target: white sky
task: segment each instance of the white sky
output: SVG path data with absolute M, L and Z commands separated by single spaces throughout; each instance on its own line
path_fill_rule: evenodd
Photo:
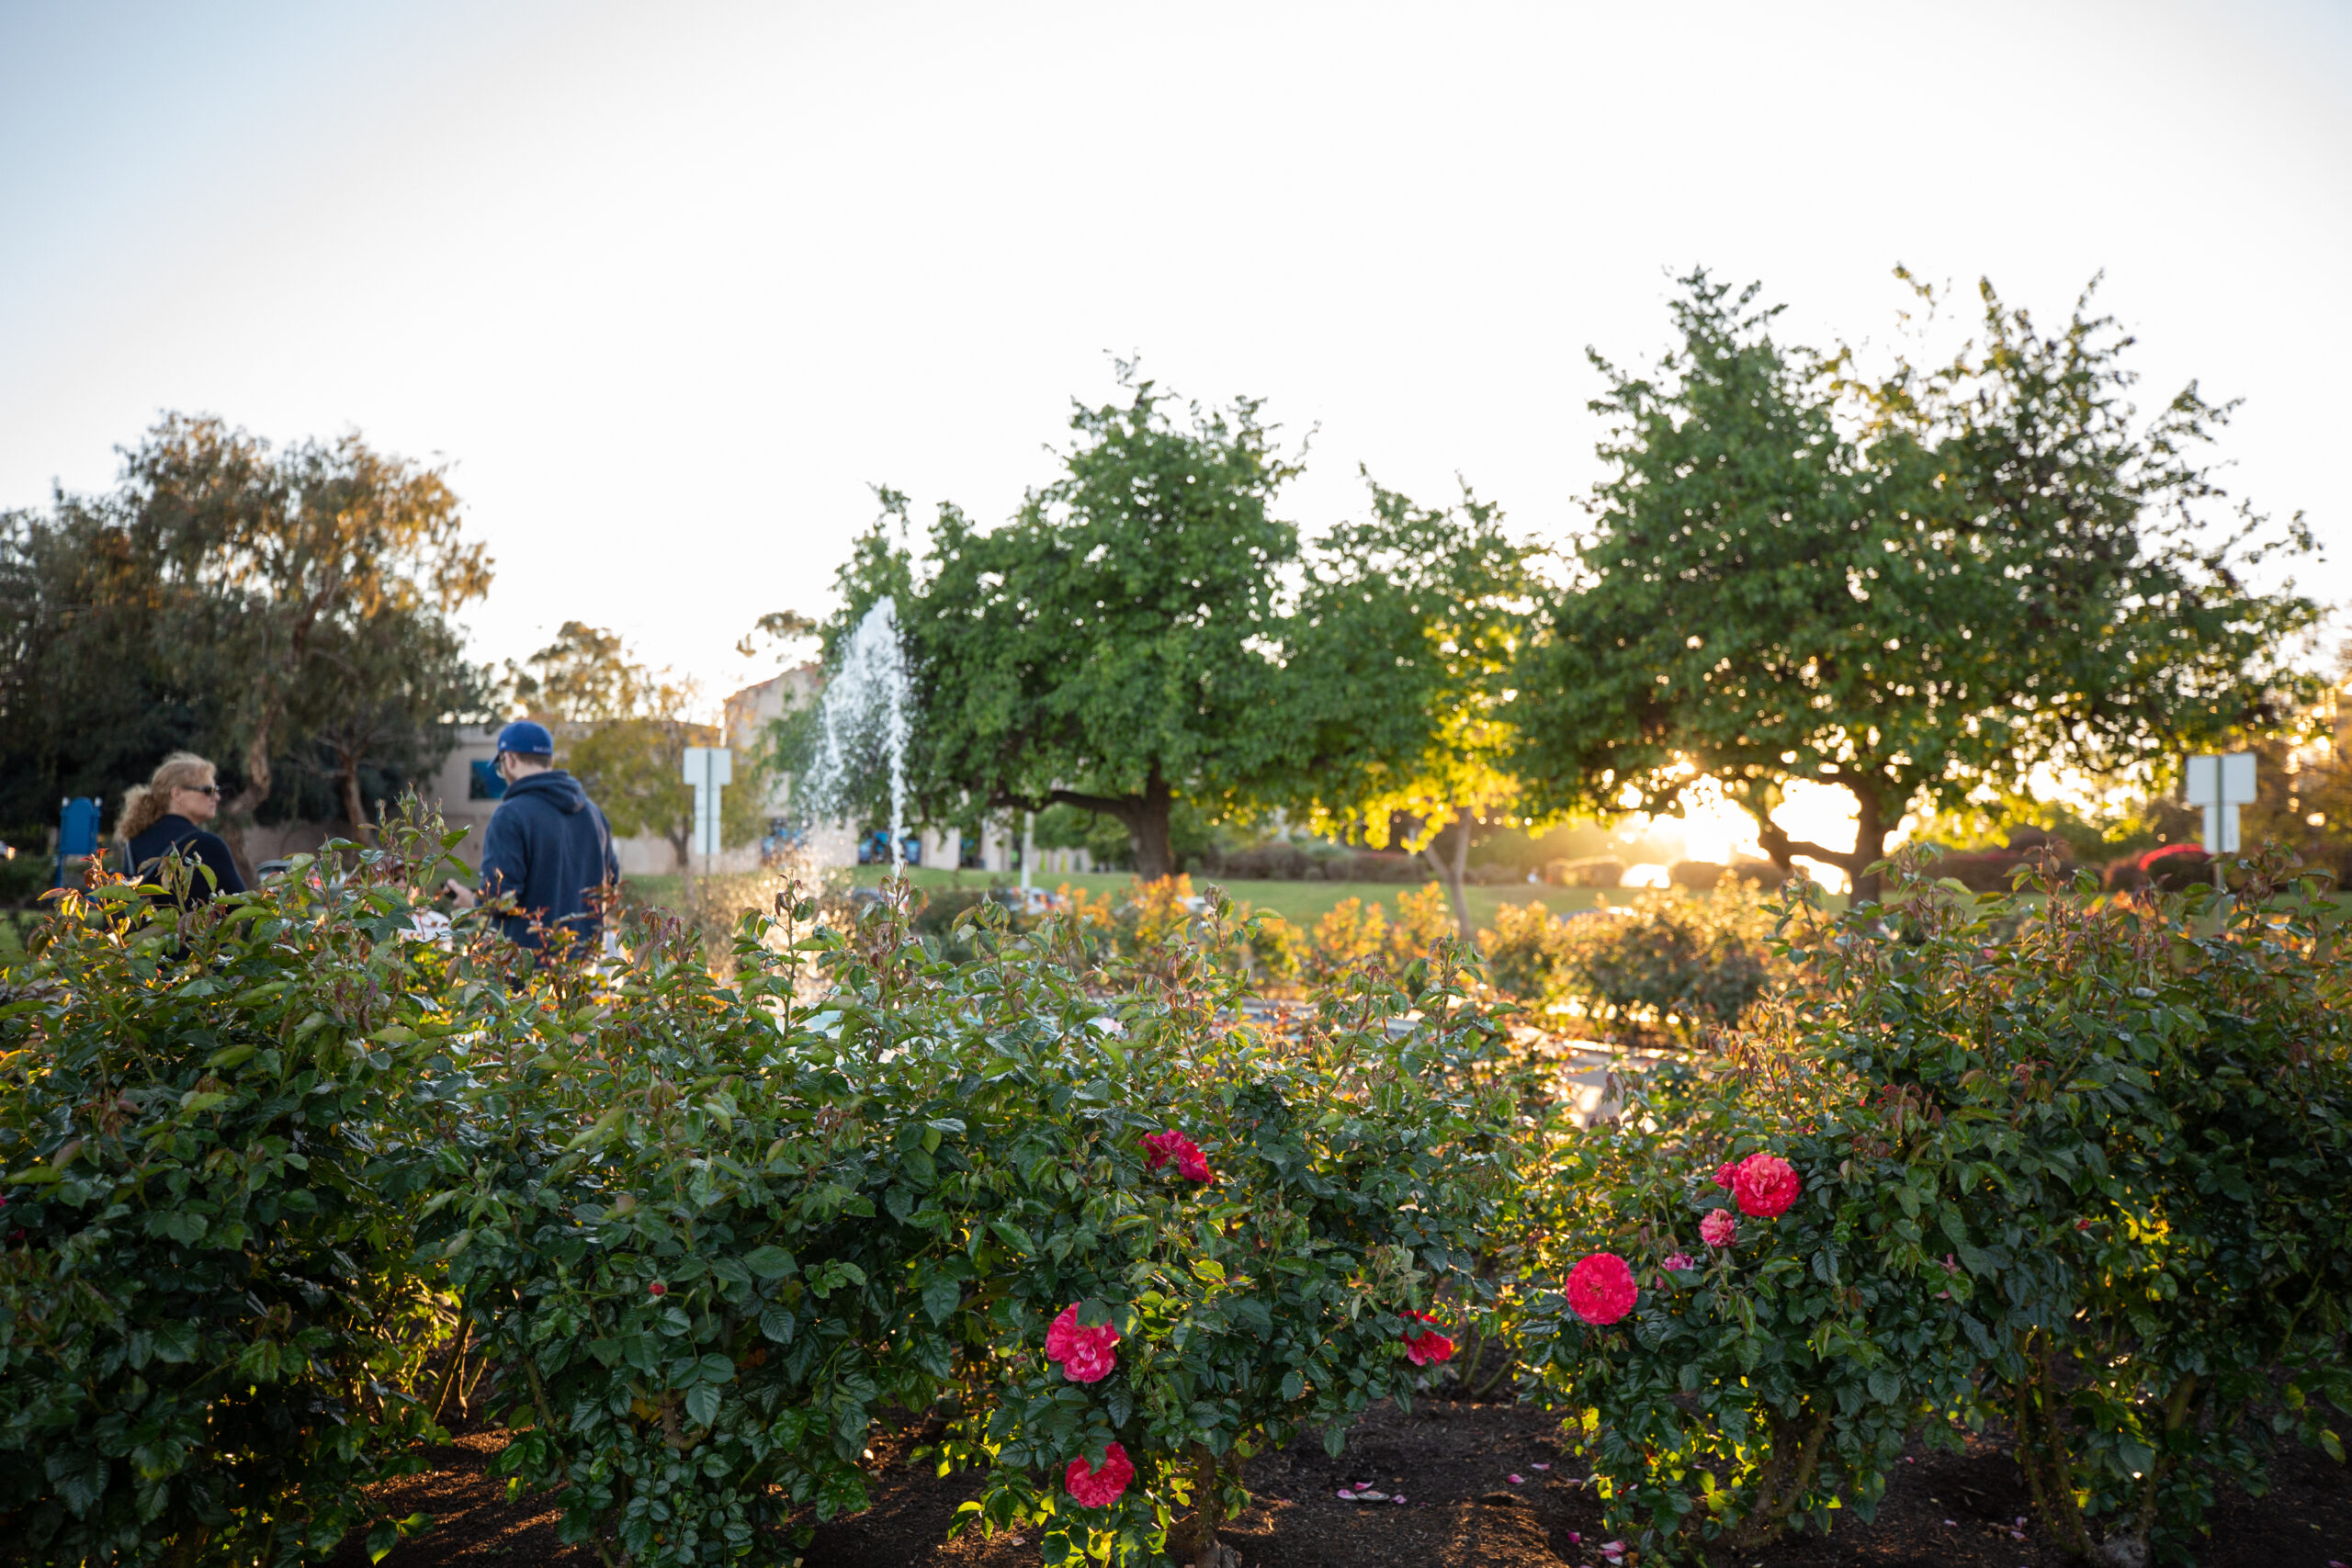
M 164 409 L 212 412 L 277 440 L 356 428 L 390 451 L 446 459 L 500 576 L 471 623 L 481 657 L 525 654 L 566 617 L 611 626 L 720 691 L 761 675 L 729 649 L 762 611 L 819 608 L 876 481 L 1000 519 L 1046 479 L 1071 395 L 1109 396 L 1111 350 L 1192 396 L 1259 393 L 1294 434 L 1321 426 L 1290 513 L 1312 532 L 1357 506 L 1359 460 L 1389 484 L 1435 499 L 1462 473 L 1531 531 L 1560 535 L 1596 473 L 1585 346 L 1641 362 L 1664 346 L 1669 273 L 1695 263 L 1768 283 L 1803 340 L 1890 334 L 1896 262 L 1967 286 L 1981 273 L 2053 321 L 2101 267 L 2107 304 L 2142 335 L 2148 404 L 2189 377 L 2247 403 L 2229 443 L 2243 490 L 2276 513 L 2303 508 L 2330 540 L 2352 513 L 2341 378 L 2352 359 L 2352 6 L 2312 4 L 1827 6 L 788 6 L 525 4 L 40 6 L 12 0 L 0 24 L 0 507 L 111 482 L 116 457 Z M 2332 600 L 2352 581 L 2334 556 L 2304 581 Z

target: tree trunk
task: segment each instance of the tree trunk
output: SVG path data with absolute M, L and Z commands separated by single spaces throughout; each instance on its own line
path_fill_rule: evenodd
M 269 796 L 273 785 L 268 750 L 276 722 L 276 704 L 266 705 L 245 750 L 243 763 L 244 782 L 236 795 L 220 802 L 218 829 L 248 886 L 258 882 L 245 846 L 245 833 L 253 814 Z
M 1796 840 L 1771 820 L 1768 812 L 1746 795 L 1733 797 L 1757 824 L 1759 844 L 1783 874 L 1792 871 L 1793 856 L 1800 855 L 1838 867 L 1849 874 L 1853 904 L 1878 901 L 1882 878 L 1866 871 L 1884 857 L 1885 841 L 1894 825 L 1886 820 L 1883 794 L 1877 791 L 1866 791 L 1849 782 L 1842 784 L 1857 802 L 1857 839 L 1852 852 L 1839 852 L 1809 840 Z
M 1170 829 L 1173 800 L 1172 787 L 1155 763 L 1141 795 L 1106 796 L 1057 788 L 1048 791 L 1043 803 L 1024 797 L 1001 795 L 995 805 L 1037 810 L 1044 805 L 1061 804 L 1113 817 L 1127 829 L 1138 877 L 1152 882 L 1173 875 L 1176 870 Z
M 1883 859 L 1890 826 L 1885 819 L 1882 797 L 1877 791 L 1864 791 L 1849 784 L 1848 788 L 1858 802 L 1857 839 L 1853 853 L 1843 862 L 1852 885 L 1851 903 L 1879 902 L 1882 891 L 1882 876 L 1869 869 Z
M 1170 823 L 1173 797 L 1170 786 L 1155 763 L 1148 777 L 1143 795 L 1128 798 L 1127 809 L 1117 814 L 1129 833 L 1137 875 L 1148 883 L 1174 875 L 1177 869 L 1170 839 Z
M 1466 861 L 1473 828 L 1471 818 L 1466 812 L 1457 811 L 1452 822 L 1439 832 L 1422 852 L 1446 891 L 1462 942 L 1474 943 L 1476 937 L 1465 897 Z
M 338 778 L 343 806 L 351 827 L 354 842 L 364 843 L 368 840 L 371 825 L 367 816 L 359 787 L 357 759 L 345 761 L 339 772 Z

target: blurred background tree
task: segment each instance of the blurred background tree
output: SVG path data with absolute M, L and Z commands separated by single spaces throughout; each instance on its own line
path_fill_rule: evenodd
M 1314 829 L 1385 848 L 1393 840 L 1424 857 L 1446 891 L 1461 938 L 1473 941 L 1476 931 L 1463 891 L 1473 836 L 1483 828 L 1512 822 L 1521 794 L 1510 684 L 1526 637 L 1537 581 L 1530 567 L 1536 548 L 1505 535 L 1500 510 L 1465 491 L 1458 506 L 1428 508 L 1373 483 L 1371 519 L 1338 526 L 1314 549 L 1306 588 L 1285 635 L 1285 724 L 1295 749 L 1289 800 Z
M 616 836 L 654 835 L 669 842 L 680 871 L 690 874 L 695 792 L 683 776 L 686 748 L 726 745 L 722 728 L 692 716 L 705 705 L 699 684 L 669 670 L 654 670 L 637 659 L 617 633 L 572 621 L 562 624 L 556 639 L 519 665 L 508 665 L 508 683 L 516 705 L 551 728 L 557 738 L 557 761 L 578 779 L 602 810 Z M 755 748 L 743 748 L 734 757 L 732 781 L 721 794 L 721 837 L 727 848 L 752 842 L 765 830 L 764 756 Z
M 1783 869 L 1798 853 L 1847 870 L 1860 897 L 1876 895 L 1869 871 L 1907 810 L 1945 810 L 1971 796 L 2026 797 L 2038 773 L 2161 782 L 2175 757 L 2279 723 L 2310 692 L 2288 660 L 2318 609 L 2289 589 L 2257 592 L 2245 577 L 2272 550 L 2312 547 L 2299 517 L 2278 537 L 2222 492 L 2202 454 L 2230 413 L 2188 388 L 2144 422 L 2129 401 L 2128 339 L 2083 300 L 2055 336 L 1984 288 L 1979 333 L 1949 363 L 1863 379 L 1850 353 L 1823 356 L 1773 341 L 1773 310 L 1700 272 L 1687 277 L 1673 313 L 1680 340 L 1652 377 L 1630 375 L 1594 356 L 1611 389 L 1593 407 L 1613 421 L 1596 526 L 1577 553 L 1577 581 L 1551 600 L 1522 677 L 1521 765 L 1544 804 L 1562 811 L 1665 810 L 1698 769 L 1753 817 L 1762 846 Z M 1844 789 L 1858 806 L 1858 840 L 1851 852 L 1792 840 L 1771 818 L 1789 784 L 1801 779 Z
M 0 598 L 11 626 L 0 636 L 0 818 L 46 820 L 62 794 L 96 794 L 110 801 L 178 746 L 213 757 L 227 786 L 220 829 L 242 857 L 243 829 L 271 807 L 302 809 L 301 781 L 316 778 L 347 815 L 367 793 L 387 794 L 432 772 L 454 739 L 448 727 L 483 690 L 452 617 L 488 591 L 492 565 L 482 545 L 465 538 L 458 503 L 440 471 L 377 452 L 356 434 L 278 449 L 215 418 L 170 414 L 125 454 L 120 485 L 101 496 L 57 496 L 47 511 L 17 511 L 0 520 Z M 295 775 L 295 798 L 281 799 L 280 772 Z

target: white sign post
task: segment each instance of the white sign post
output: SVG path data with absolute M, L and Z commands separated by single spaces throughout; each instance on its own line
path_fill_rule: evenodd
M 731 782 L 731 749 L 689 747 L 684 751 L 683 780 L 694 787 L 695 800 L 692 847 L 705 858 L 704 873 L 710 874 L 711 861 L 721 848 L 721 799 L 723 788 Z
M 2203 847 L 2216 861 L 2216 883 L 2221 884 L 2219 857 L 2240 849 L 2240 808 L 2256 801 L 2256 755 L 2244 753 L 2192 756 L 2187 760 L 2187 804 L 2203 807 Z

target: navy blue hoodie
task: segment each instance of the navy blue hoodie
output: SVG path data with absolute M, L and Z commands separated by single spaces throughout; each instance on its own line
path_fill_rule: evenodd
M 586 897 L 598 886 L 619 879 L 609 825 L 576 780 L 561 769 L 527 774 L 508 786 L 487 828 L 481 872 L 483 899 L 512 892 L 521 914 L 500 919 L 503 931 L 521 946 L 540 947 L 540 934 L 530 929 L 534 920 L 550 927 L 560 922 L 579 932 L 583 944 L 592 942 L 601 925 Z

